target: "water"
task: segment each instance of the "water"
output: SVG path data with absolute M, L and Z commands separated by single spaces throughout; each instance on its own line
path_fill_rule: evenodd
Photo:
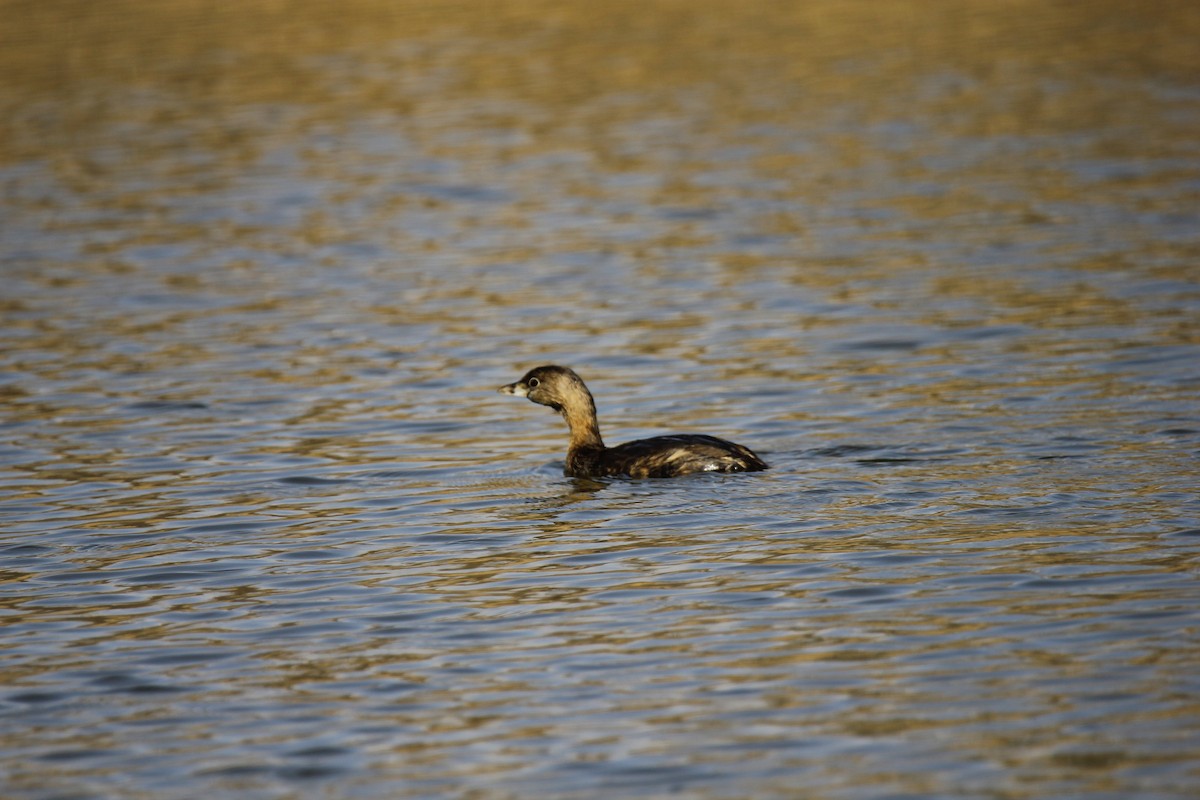
M 515 3 L 482 13 L 361 1 L 337 9 L 250 7 L 215 18 L 189 3 L 23 8 L 3 52 L 0 145 L 2 304 L 0 784 L 9 798 L 442 797 L 1182 798 L 1200 779 L 1198 404 L 1200 101 L 1192 8 L 1137 13 L 1100 3 L 1085 20 L 1059 8 L 813 3 L 803 9 L 616 3 L 602 12 Z M 539 363 L 571 364 L 590 382 L 609 443 L 671 431 L 725 435 L 765 455 L 770 472 L 661 481 L 575 480 L 561 476 L 566 429 L 553 413 L 494 391 Z

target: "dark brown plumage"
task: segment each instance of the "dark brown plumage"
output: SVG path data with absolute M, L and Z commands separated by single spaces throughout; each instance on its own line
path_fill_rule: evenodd
M 769 466 L 748 448 L 713 436 L 689 434 L 676 434 L 633 441 L 611 448 L 605 446 L 600 435 L 594 400 L 586 386 L 576 373 L 565 367 L 549 365 L 532 369 L 519 381 L 499 388 L 501 393 L 523 397 L 561 412 L 571 431 L 564 473 L 570 476 L 591 477 L 626 475 L 632 477 L 671 477 L 698 472 L 718 471 L 723 472 L 758 471 Z

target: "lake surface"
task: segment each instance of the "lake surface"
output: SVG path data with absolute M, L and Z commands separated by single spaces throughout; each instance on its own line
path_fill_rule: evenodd
M 256 3 L 215 13 L 207 3 L 6 4 L 0 67 L 0 793 L 7 798 L 1122 798 L 1194 798 L 1200 769 L 1200 15 L 1191 4 L 898 3 L 614 2 L 598 8 L 557 4 Z M 565 426 L 553 413 L 495 390 L 542 363 L 570 364 L 590 383 L 609 444 L 664 432 L 714 433 L 751 446 L 773 465 L 766 473 L 635 481 L 564 478 Z

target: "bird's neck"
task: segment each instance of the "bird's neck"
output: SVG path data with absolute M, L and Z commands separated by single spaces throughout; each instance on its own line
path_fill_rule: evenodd
M 600 433 L 594 403 L 590 395 L 579 402 L 570 404 L 563 407 L 561 413 L 570 428 L 570 444 L 569 449 L 573 450 L 581 448 L 594 448 L 605 449 Z

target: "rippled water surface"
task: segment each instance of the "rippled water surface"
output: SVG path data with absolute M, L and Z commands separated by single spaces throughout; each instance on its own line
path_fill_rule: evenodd
M 547 4 L 251 3 L 215 16 L 206 3 L 8 4 L 0 58 L 0 425 L 0 794 L 9 798 L 426 797 L 1189 798 L 1200 784 L 1200 479 L 1200 14 L 1190 5 L 1010 3 L 675 3 Z M 773 465 L 766 473 L 636 481 L 563 478 L 565 426 L 552 412 L 494 391 L 540 363 L 568 363 L 590 382 L 609 443 L 670 431 L 715 433 L 752 446 Z

